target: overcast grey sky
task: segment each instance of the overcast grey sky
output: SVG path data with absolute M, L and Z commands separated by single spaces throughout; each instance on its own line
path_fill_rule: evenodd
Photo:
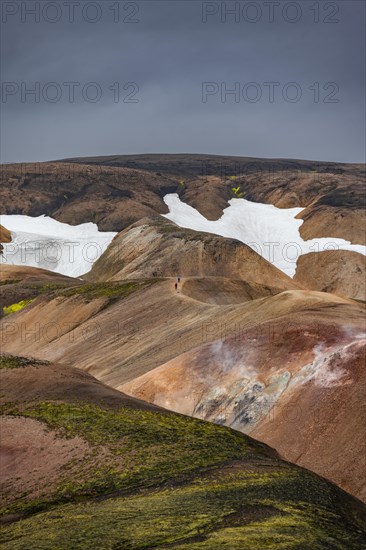
M 167 153 L 180 152 L 361 162 L 365 161 L 365 3 L 361 1 L 263 1 L 251 2 L 151 1 L 121 2 L 106 0 L 101 2 L 67 1 L 16 2 L 2 0 L 2 87 L 1 92 L 2 128 L 2 162 L 42 161 L 64 157 L 155 152 Z

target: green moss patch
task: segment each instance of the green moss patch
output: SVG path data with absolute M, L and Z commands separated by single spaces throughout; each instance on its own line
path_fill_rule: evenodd
M 1 539 L 3 548 L 15 550 L 68 549 L 86 550 L 97 548 L 101 550 L 171 548 L 195 550 L 201 549 L 212 550 L 225 548 L 236 550 L 356 550 L 362 549 L 363 533 L 346 525 L 344 516 L 319 505 L 285 500 L 287 477 L 285 472 L 280 476 L 266 476 L 265 481 L 259 477 L 240 479 L 228 486 L 224 481 L 212 483 L 195 482 L 183 487 L 161 490 L 150 494 L 61 506 L 4 528 Z
M 34 286 L 29 288 L 34 288 L 39 294 L 51 292 L 64 289 L 70 287 L 70 284 L 56 283 L 47 283 L 40 286 Z
M 11 304 L 13 305 L 5 306 L 3 309 L 4 315 L 6 316 L 19 311 L 21 310 L 28 305 L 35 299 L 33 298 L 31 299 L 23 300 L 17 303 Z
M 20 282 L 20 279 L 7 279 L 9 280 L 0 281 L 0 286 L 10 285 L 12 284 L 16 284 Z
M 55 295 L 68 297 L 75 296 L 82 296 L 85 300 L 90 301 L 99 298 L 108 298 L 109 301 L 113 301 L 124 298 L 137 291 L 156 282 L 156 280 L 149 280 L 133 281 L 120 283 L 118 282 L 114 283 L 110 282 L 98 283 L 93 283 L 70 287 L 58 290 Z
M 81 477 L 77 482 L 73 481 L 62 488 L 60 494 L 72 498 L 79 494 L 93 495 L 140 486 L 150 487 L 204 469 L 251 456 L 254 452 L 245 437 L 239 433 L 208 423 L 193 419 L 187 422 L 186 417 L 156 413 L 139 409 L 123 408 L 117 411 L 105 410 L 91 404 L 73 404 L 46 402 L 41 402 L 35 405 L 20 410 L 15 406 L 7 404 L 2 407 L 2 414 L 28 417 L 44 422 L 52 429 L 59 430 L 60 435 L 67 437 L 79 436 L 88 441 L 92 446 L 106 448 L 115 458 L 110 460 L 112 467 L 108 468 L 92 467 L 86 480 Z
M 24 493 L 2 511 L 3 515 L 19 514 L 23 519 L 4 526 L 0 538 L 2 548 L 16 550 L 87 550 L 95 548 L 102 550 L 173 548 L 191 550 L 213 550 L 225 548 L 235 550 L 360 550 L 366 539 L 365 507 L 330 483 L 314 474 L 278 459 L 268 448 L 240 433 L 214 424 L 176 414 L 147 409 L 137 402 L 125 402 L 122 397 L 120 409 L 80 402 L 41 401 L 16 404 L 9 402 L 2 406 L 2 414 L 35 419 L 41 422 L 57 436 L 63 438 L 80 437 L 89 444 L 85 454 L 65 465 L 52 485 L 45 479 L 46 491 L 39 490 L 38 499 Z M 3 356 L 14 367 L 27 365 L 28 359 Z
M 8 355 L 0 355 L 0 369 L 4 369 L 25 368 L 23 367 L 42 365 L 48 364 L 48 362 L 34 359 L 14 356 Z

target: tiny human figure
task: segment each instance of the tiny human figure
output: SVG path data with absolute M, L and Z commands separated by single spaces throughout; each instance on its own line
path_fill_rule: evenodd
M 179 277 L 178 275 L 178 283 L 180 283 L 181 279 L 180 275 Z
M 177 292 L 178 285 L 179 284 L 175 283 L 175 289 Z

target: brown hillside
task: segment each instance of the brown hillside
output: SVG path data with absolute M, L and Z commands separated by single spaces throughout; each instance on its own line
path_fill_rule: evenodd
M 183 277 L 223 277 L 243 280 L 277 289 L 299 288 L 299 285 L 247 246 L 238 241 L 181 228 L 160 216 L 141 220 L 117 235 L 104 254 L 100 257 L 86 277 L 89 281 L 117 281 L 131 278 L 172 277 L 179 275 Z
M 286 458 L 307 467 L 328 478 L 366 501 L 365 467 L 366 447 L 366 413 L 364 398 L 366 388 L 365 353 L 366 337 L 364 308 L 349 301 L 322 293 L 290 291 L 257 302 L 257 310 L 252 312 L 252 325 L 217 340 L 194 349 L 120 387 L 126 393 L 173 410 L 235 427 L 273 446 Z
M 11 242 L 11 233 L 5 227 L 0 224 L 0 253 L 2 252 L 3 248 L 2 243 L 7 243 Z
M 257 283 L 220 277 L 199 277 L 195 278 L 189 278 L 183 281 L 181 289 L 182 294 L 190 297 L 195 300 L 212 304 L 218 304 L 222 305 L 237 304 L 262 298 L 277 294 L 282 291 L 278 288 L 261 285 Z
M 366 204 L 365 179 L 365 165 L 283 159 L 262 159 L 239 157 L 175 154 L 177 155 L 134 155 L 72 159 L 68 161 L 73 162 L 114 167 L 126 167 L 143 170 L 185 180 L 186 185 L 182 193 L 182 200 L 196 208 L 208 219 L 216 219 L 221 216 L 222 210 L 228 199 L 233 197 L 231 189 L 233 185 L 240 186 L 248 200 L 273 204 L 279 207 L 303 207 L 307 210 L 301 215 L 305 220 L 300 232 L 304 239 L 333 236 L 346 239 L 356 244 L 366 244 L 366 227 L 365 208 Z
M 3 165 L 1 171 L 0 199 L 3 213 L 36 216 L 46 214 L 60 221 L 74 225 L 94 221 L 102 231 L 119 231 L 140 218 L 158 213 L 165 213 L 167 210 L 162 198 L 166 193 L 175 191 L 178 183 L 168 178 L 142 171 L 122 168 L 94 167 L 70 164 L 35 163 L 27 164 Z
M 5 227 L 0 224 L 0 242 L 3 243 L 7 243 L 11 242 L 11 233 Z
M 252 301 L 244 301 L 244 295 L 240 300 L 244 303 L 230 303 L 230 287 L 227 281 L 222 283 L 226 305 L 208 303 L 207 296 L 218 281 L 207 278 L 205 293 L 199 301 L 185 294 L 184 286 L 178 293 L 174 288 L 175 278 L 164 280 L 157 279 L 87 284 L 72 288 L 60 289 L 43 294 L 24 309 L 5 318 L 0 325 L 2 334 L 3 350 L 10 353 L 25 353 L 39 358 L 53 360 L 78 367 L 89 372 L 111 386 L 118 388 L 125 382 L 134 378 L 207 341 L 212 341 L 224 334 L 236 333 L 243 326 L 256 324 L 261 318 L 274 319 L 282 314 L 282 302 L 272 310 L 270 298 L 262 298 Z M 274 288 L 239 282 L 246 290 L 246 298 L 252 293 L 259 293 L 263 296 L 276 292 Z M 285 312 L 288 305 L 283 302 Z
M 69 277 L 42 269 L 26 266 L 17 266 L 5 264 L 0 264 L 0 314 L 3 307 L 11 305 L 20 301 L 34 298 L 40 293 L 61 287 L 80 284 L 80 280 Z
M 364 301 L 366 301 L 366 259 L 363 255 L 350 251 L 334 250 L 336 251 L 325 251 L 317 253 L 310 253 L 299 257 L 294 281 L 309 289 L 332 293 Z
M 16 279 L 20 281 L 26 281 L 30 279 L 35 280 L 42 280 L 46 282 L 51 280 L 75 282 L 78 280 L 70 277 L 54 272 L 43 269 L 27 266 L 20 266 L 5 264 L 1 264 L 0 273 L 0 282 L 4 283 L 8 281 L 11 281 Z

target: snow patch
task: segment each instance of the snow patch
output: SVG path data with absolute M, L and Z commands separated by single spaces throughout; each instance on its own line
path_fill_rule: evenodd
M 244 199 L 231 199 L 221 218 L 216 221 L 208 220 L 192 207 L 182 202 L 177 194 L 166 194 L 164 200 L 169 209 L 169 214 L 162 215 L 179 226 L 197 231 L 202 231 L 241 241 L 289 276 L 294 277 L 296 270 L 296 264 L 299 256 L 313 252 L 320 252 L 326 250 L 349 250 L 366 255 L 366 246 L 360 245 L 354 245 L 344 239 L 334 238 L 321 238 L 304 241 L 299 232 L 303 220 L 295 218 L 304 208 L 296 208 L 282 209 L 270 204 L 255 203 Z
M 91 270 L 92 266 L 106 249 L 116 234 L 115 232 L 100 232 L 96 224 L 92 223 L 86 223 L 74 226 L 58 221 L 46 216 L 33 217 L 22 215 L 1 215 L 1 224 L 11 232 L 13 242 L 3 244 L 3 253 L 0 257 L 0 263 L 21 266 L 27 266 L 45 269 L 73 277 L 79 277 Z

